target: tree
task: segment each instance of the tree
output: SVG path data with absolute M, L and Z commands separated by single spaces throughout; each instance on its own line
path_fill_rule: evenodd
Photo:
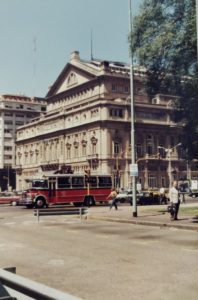
M 184 119 L 186 124 L 183 131 L 183 139 L 182 143 L 186 148 L 189 160 L 198 156 L 198 120 L 197 116 L 198 106 L 198 78 L 196 30 L 196 13 L 195 0 L 144 0 L 140 10 L 140 14 L 134 18 L 134 23 L 131 41 L 133 55 L 140 65 L 145 66 L 147 70 L 147 80 L 148 94 L 152 97 L 157 93 L 162 93 L 171 95 L 177 95 L 178 99 L 175 103 L 175 120 L 178 121 Z

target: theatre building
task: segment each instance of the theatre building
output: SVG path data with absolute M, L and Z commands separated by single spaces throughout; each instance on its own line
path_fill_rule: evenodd
M 27 189 L 29 179 L 37 179 L 70 167 L 75 174 L 84 174 L 85 170 L 90 169 L 91 174 L 104 174 L 113 176 L 115 185 L 122 187 L 131 187 L 130 171 L 131 157 L 131 119 L 130 96 L 130 69 L 127 64 L 109 61 L 95 60 L 86 61 L 80 58 L 78 51 L 71 53 L 71 58 L 49 90 L 45 98 L 47 105 L 47 111 L 42 116 L 17 129 L 16 155 L 17 189 Z M 182 157 L 182 148 L 177 146 L 180 142 L 180 133 L 182 128 L 175 124 L 171 118 L 173 96 L 157 95 L 151 100 L 147 95 L 143 80 L 145 76 L 145 70 L 137 67 L 134 71 L 135 126 L 136 152 L 139 172 L 137 180 L 143 188 L 169 186 L 169 180 L 192 176 L 190 167 Z M 195 171 L 193 176 L 197 175 Z

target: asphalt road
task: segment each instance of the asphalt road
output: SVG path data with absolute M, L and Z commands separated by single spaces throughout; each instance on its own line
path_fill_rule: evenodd
M 21 207 L 0 207 L 0 267 L 16 266 L 18 274 L 37 281 L 87 300 L 164 300 L 187 300 L 196 300 L 198 293 L 198 233 L 181 230 L 152 227 L 88 220 L 81 221 L 75 216 L 58 216 L 44 217 L 38 222 L 32 211 Z

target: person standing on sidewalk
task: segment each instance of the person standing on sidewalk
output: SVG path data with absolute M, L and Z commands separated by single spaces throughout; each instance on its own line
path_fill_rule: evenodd
M 118 209 L 116 201 L 117 193 L 115 189 L 112 189 L 111 192 L 106 199 L 111 199 L 110 204 L 110 211 L 113 206 L 114 206 L 116 210 Z
M 160 204 L 166 203 L 165 190 L 164 186 L 163 188 L 162 186 L 159 191 L 160 195 Z
M 172 186 L 169 191 L 169 195 L 170 201 L 173 206 L 174 207 L 173 212 L 171 215 L 171 220 L 178 220 L 177 216 L 178 214 L 180 203 L 178 187 L 178 182 L 176 181 L 174 181 Z

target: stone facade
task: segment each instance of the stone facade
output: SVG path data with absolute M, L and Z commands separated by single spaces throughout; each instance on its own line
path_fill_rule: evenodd
M 130 166 L 131 161 L 130 144 L 131 131 L 130 86 L 129 66 L 122 63 L 95 60 L 87 61 L 80 59 L 78 51 L 71 54 L 71 60 L 65 67 L 46 95 L 47 107 L 47 112 L 37 119 L 17 130 L 16 155 L 17 189 L 24 189 L 28 187 L 28 180 L 32 178 L 37 179 L 69 166 L 75 173 L 82 174 L 86 169 L 90 169 L 92 174 L 112 174 L 116 185 L 123 187 L 131 187 Z M 179 135 L 181 128 L 172 121 L 170 116 L 172 96 L 157 95 L 151 101 L 147 95 L 143 82 L 145 70 L 136 68 L 134 74 L 135 120 L 136 151 L 139 170 L 138 182 L 141 183 L 142 188 L 168 186 L 169 182 L 168 165 L 172 180 L 187 176 L 186 163 L 182 158 L 182 153 L 180 147 L 176 147 L 172 151 L 168 151 L 171 157 L 167 156 L 164 150 L 157 147 L 161 146 L 168 149 L 179 143 Z

